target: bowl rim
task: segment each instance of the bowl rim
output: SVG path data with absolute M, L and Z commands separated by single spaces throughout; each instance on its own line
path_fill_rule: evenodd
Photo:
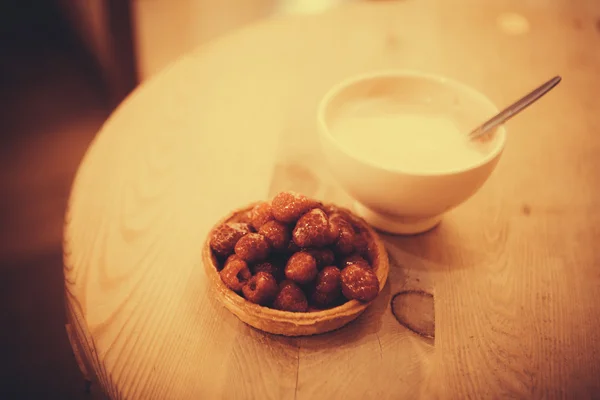
M 377 265 L 374 269 L 379 280 L 379 294 L 372 302 L 364 303 L 354 300 L 350 300 L 343 304 L 326 310 L 302 312 L 294 312 L 279 310 L 260 305 L 250 302 L 226 286 L 221 279 L 213 259 L 210 247 L 210 238 L 214 229 L 221 224 L 229 221 L 237 215 L 250 210 L 261 201 L 257 201 L 233 211 L 218 221 L 211 229 L 204 242 L 202 253 L 202 261 L 205 271 L 209 278 L 211 286 L 219 292 L 230 304 L 258 318 L 265 319 L 277 322 L 291 323 L 298 326 L 308 326 L 345 316 L 358 315 L 373 303 L 380 295 L 387 282 L 389 271 L 389 259 L 383 241 L 375 231 L 364 220 L 345 208 L 335 205 L 339 209 L 348 214 L 352 221 L 368 232 L 374 243 L 378 257 Z M 222 301 L 221 296 L 216 296 Z
M 460 174 L 476 169 L 492 162 L 502 154 L 506 141 L 506 129 L 503 124 L 495 129 L 494 135 L 498 136 L 494 148 L 477 162 L 466 166 L 439 171 L 421 171 L 415 170 L 411 171 L 400 168 L 386 167 L 377 164 L 365 158 L 358 157 L 345 149 L 331 133 L 325 117 L 331 103 L 342 91 L 355 85 L 376 79 L 408 78 L 425 80 L 452 87 L 455 90 L 465 92 L 470 96 L 487 105 L 497 113 L 500 109 L 489 97 L 473 87 L 458 80 L 450 78 L 444 75 L 408 69 L 384 69 L 353 75 L 341 81 L 330 87 L 320 100 L 317 107 L 317 120 L 319 136 L 327 141 L 346 156 L 357 162 L 377 170 L 417 177 L 440 177 Z

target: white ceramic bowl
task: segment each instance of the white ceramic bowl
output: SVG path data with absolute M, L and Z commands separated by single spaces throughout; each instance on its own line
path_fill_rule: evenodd
M 497 108 L 486 96 L 466 85 L 441 76 L 411 71 L 392 70 L 375 72 L 350 78 L 330 89 L 321 101 L 318 110 L 318 127 L 321 146 L 332 174 L 346 192 L 355 199 L 354 211 L 377 229 L 398 234 L 414 234 L 429 230 L 439 223 L 444 213 L 459 205 L 476 193 L 492 173 L 503 151 L 506 135 L 504 127 L 500 127 L 487 139 L 486 150 L 480 159 L 458 168 L 445 169 L 439 172 L 416 171 L 400 166 L 393 168 L 380 166 L 374 161 L 349 152 L 336 139 L 330 128 L 340 109 L 348 104 L 375 96 L 384 96 L 402 105 L 435 107 L 436 110 L 447 110 L 453 121 L 466 134 L 475 127 L 498 112 Z

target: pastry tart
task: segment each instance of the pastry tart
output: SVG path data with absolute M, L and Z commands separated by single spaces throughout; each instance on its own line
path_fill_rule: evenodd
M 212 288 L 210 292 L 227 309 L 245 323 L 264 332 L 288 336 L 303 336 L 324 333 L 341 328 L 358 317 L 376 298 L 385 285 L 389 270 L 388 258 L 383 242 L 375 231 L 363 220 L 344 208 L 318 202 L 294 192 L 282 192 L 273 198 L 272 202 L 257 202 L 233 211 L 218 222 L 211 230 L 203 246 L 202 258 L 204 267 Z

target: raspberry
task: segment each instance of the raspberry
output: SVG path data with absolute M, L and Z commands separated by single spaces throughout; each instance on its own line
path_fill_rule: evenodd
M 335 256 L 332 250 L 327 248 L 322 248 L 320 249 L 311 249 L 305 250 L 306 252 L 314 257 L 317 263 L 317 268 L 321 269 L 322 268 L 329 265 L 333 265 L 335 260 Z
M 255 264 L 251 269 L 254 275 L 260 272 L 264 272 L 269 274 L 273 276 L 277 281 L 283 280 L 284 272 L 285 262 L 280 262 L 279 260 L 269 259 L 269 260 L 261 263 Z
M 271 212 L 271 205 L 267 202 L 261 202 L 254 207 L 249 213 L 249 217 L 252 225 L 257 231 L 268 221 L 273 220 L 273 216 Z
M 313 209 L 302 216 L 298 221 L 292 233 L 293 240 L 300 248 L 309 247 L 325 247 L 333 242 L 328 219 L 324 211 L 320 209 Z
M 267 261 L 260 263 L 256 264 L 251 267 L 252 272 L 255 276 L 258 272 L 265 272 L 273 276 L 277 275 L 278 268 L 272 263 L 268 261 Z
M 272 275 L 262 271 L 251 277 L 249 281 L 243 286 L 242 291 L 245 298 L 250 302 L 262 305 L 266 305 L 274 299 L 279 290 L 276 280 Z
M 311 293 L 311 302 L 321 308 L 333 305 L 340 298 L 341 292 L 340 270 L 334 266 L 326 266 L 318 275 L 314 289 Z
M 369 246 L 368 237 L 366 232 L 360 232 L 355 235 L 354 240 L 354 250 L 357 254 L 362 256 L 366 258 L 368 258 L 369 254 Z
M 306 296 L 302 290 L 293 282 L 285 280 L 281 283 L 279 287 L 280 290 L 273 303 L 274 308 L 285 311 L 300 312 L 305 312 L 308 308 L 308 302 Z
M 245 235 L 251 232 L 249 225 L 244 223 L 225 223 L 218 226 L 212 233 L 210 241 L 210 247 L 216 254 L 222 257 L 226 257 L 230 255 L 234 252 L 234 248 L 238 240 Z
M 235 217 L 235 221 L 238 223 L 242 223 L 247 224 L 250 228 L 253 233 L 255 230 L 251 223 L 251 210 L 249 211 L 245 211 L 238 213 Z
M 270 250 L 270 245 L 265 237 L 257 233 L 248 233 L 237 242 L 234 249 L 236 254 L 242 259 L 250 263 L 253 263 L 263 261 L 269 256 Z
M 231 255 L 226 261 L 224 267 L 220 272 L 221 279 L 227 287 L 237 292 L 241 291 L 243 287 L 251 276 L 247 263 L 236 255 Z
M 324 309 L 333 307 L 340 304 L 340 300 L 346 300 L 340 295 L 341 291 L 337 293 L 333 292 L 331 293 L 327 293 L 323 292 L 313 291 L 310 298 L 310 301 L 321 310 Z
M 337 239 L 334 245 L 334 250 L 341 255 L 349 255 L 354 251 L 355 233 L 354 228 L 340 213 L 330 215 L 329 220 L 332 231 L 337 232 Z
M 318 274 L 315 286 L 315 290 L 319 292 L 329 293 L 337 291 L 341 289 L 340 282 L 341 282 L 340 278 L 341 274 L 340 270 L 334 266 L 327 266 Z
M 267 239 L 274 250 L 279 251 L 283 251 L 287 249 L 289 245 L 291 237 L 291 233 L 289 228 L 287 225 L 275 220 L 271 220 L 263 224 L 260 228 L 258 232 L 262 235 Z
M 286 278 L 300 284 L 308 283 L 315 279 L 318 273 L 316 259 L 309 254 L 301 251 L 296 253 L 290 257 L 285 268 L 285 274 Z
M 241 222 L 227 222 L 229 223 L 225 223 L 236 230 L 244 233 L 244 234 L 252 232 L 252 228 L 249 224 Z
M 379 292 L 379 282 L 377 277 L 373 271 L 355 264 L 351 264 L 344 268 L 341 273 L 341 282 L 342 292 L 345 297 L 349 299 L 355 299 L 364 302 L 369 302 L 376 298 Z
M 343 258 L 340 262 L 340 266 L 342 269 L 352 264 L 354 264 L 362 267 L 371 268 L 371 266 L 368 261 L 361 256 L 357 254 L 354 254 Z
M 271 211 L 273 216 L 278 220 L 285 223 L 291 223 L 297 221 L 303 214 L 320 205 L 320 203 L 301 194 L 289 191 L 291 192 L 282 192 L 278 194 L 272 199 L 271 206 L 272 206 Z

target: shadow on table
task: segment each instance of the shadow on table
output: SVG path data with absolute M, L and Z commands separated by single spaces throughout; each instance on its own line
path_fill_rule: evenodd
M 415 235 L 405 236 L 382 234 L 388 251 L 398 264 L 406 268 L 419 270 L 432 273 L 441 272 L 449 272 L 453 270 L 470 268 L 475 264 L 485 262 L 487 256 L 485 252 L 469 247 L 468 243 L 464 243 L 461 239 L 459 230 L 453 222 L 443 220 L 438 226 L 427 232 Z M 463 262 L 468 259 L 468 263 Z

